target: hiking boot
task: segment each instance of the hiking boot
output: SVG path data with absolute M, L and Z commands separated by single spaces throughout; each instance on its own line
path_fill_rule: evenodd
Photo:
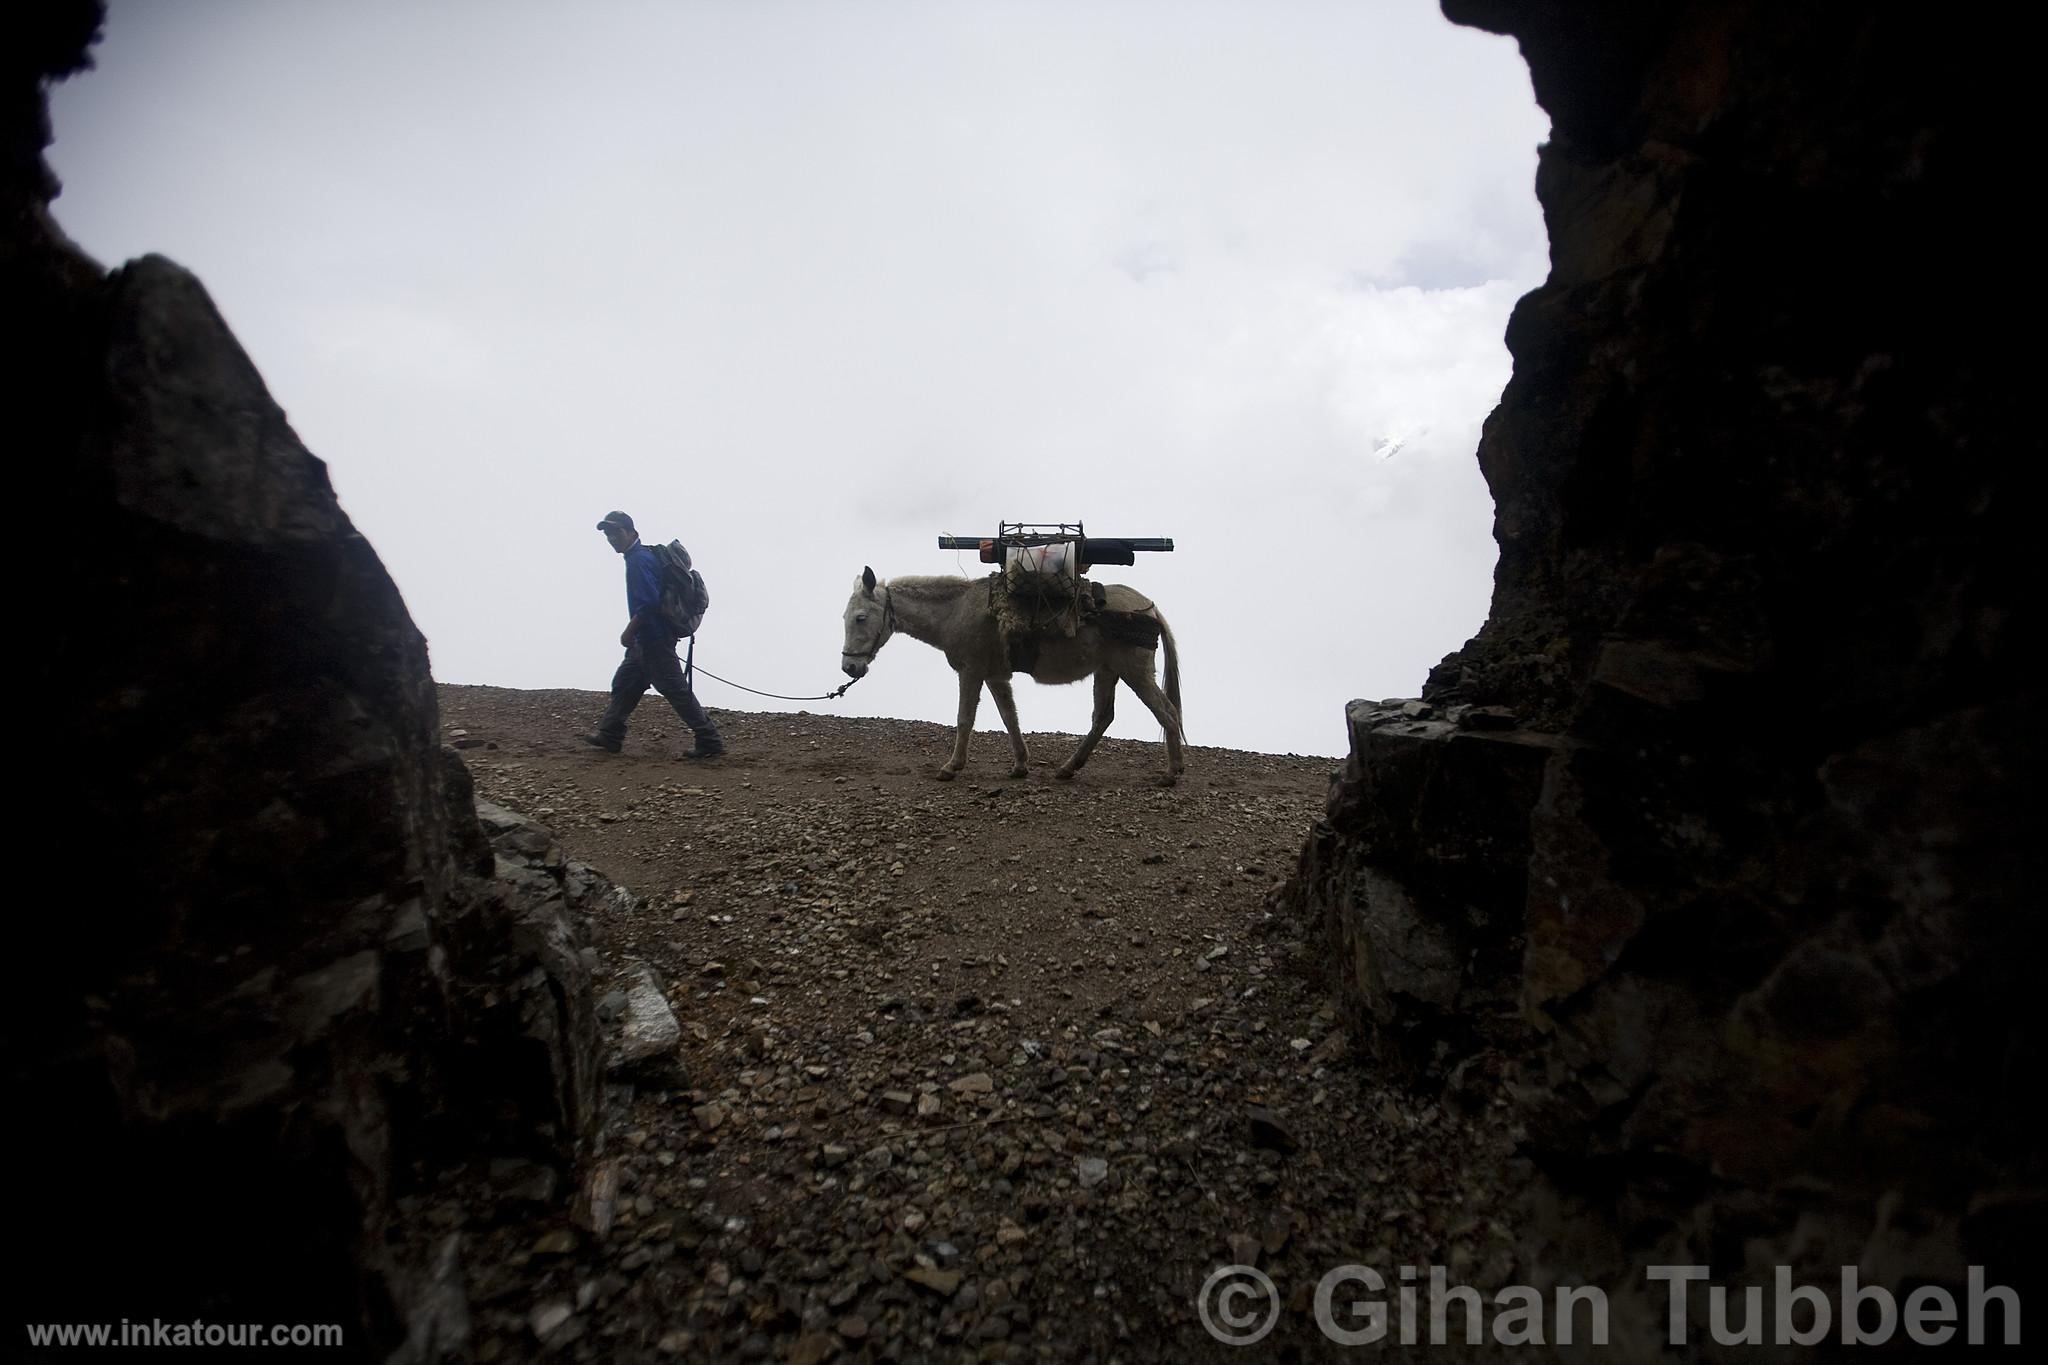
M 683 756 L 692 759 L 705 759 L 721 757 L 727 753 L 727 749 L 722 741 L 708 746 L 701 744 Z
M 622 743 L 597 734 L 588 734 L 580 737 L 584 743 L 613 754 L 621 753 Z

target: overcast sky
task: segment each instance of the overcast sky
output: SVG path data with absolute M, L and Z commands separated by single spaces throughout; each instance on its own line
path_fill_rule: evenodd
M 1511 306 L 1548 268 L 1532 175 L 1546 122 L 1512 41 L 1450 25 L 1428 0 L 609 3 L 113 0 L 96 67 L 54 91 L 56 217 L 102 263 L 160 251 L 198 273 L 402 590 L 443 682 L 604 689 L 625 614 L 620 566 L 593 523 L 618 506 L 652 539 L 683 538 L 713 588 L 698 662 L 756 689 L 819 694 L 839 684 L 840 611 L 863 564 L 883 575 L 985 571 L 935 537 L 992 534 L 998 520 L 1084 520 L 1092 535 L 1173 537 L 1179 548 L 1103 574 L 1154 596 L 1180 639 L 1190 741 L 1274 752 L 1341 754 L 1346 699 L 1407 695 L 1484 620 L 1496 551 L 1475 445 L 1510 370 L 1501 335 Z M 955 683 L 940 654 L 905 637 L 828 713 L 952 720 Z M 1086 685 L 1019 688 L 1025 730 L 1084 730 Z M 714 709 L 797 710 L 704 680 L 699 695 Z M 1158 727 L 1126 693 L 1111 734 L 1156 739 Z

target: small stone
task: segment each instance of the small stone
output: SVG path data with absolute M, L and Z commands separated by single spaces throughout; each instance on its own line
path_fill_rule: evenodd
M 915 1099 L 910 1092 L 899 1090 L 882 1091 L 880 1102 L 883 1108 L 892 1113 L 905 1114 L 911 1110 Z
M 681 1038 L 681 1028 L 663 994 L 658 980 L 651 970 L 643 967 L 634 972 L 621 1006 L 624 1022 L 621 1037 L 608 1062 L 610 1070 L 623 1070 L 663 1058 L 674 1052 Z
M 1097 1157 L 1085 1157 L 1077 1161 L 1077 1173 L 1079 1182 L 1083 1188 L 1093 1188 L 1108 1177 L 1108 1164 L 1105 1159 Z
M 601 1161 L 592 1169 L 574 1209 L 574 1215 L 579 1224 L 599 1238 L 609 1236 L 616 1219 L 620 1182 L 618 1164 L 612 1161 Z
M 575 1234 L 567 1229 L 556 1229 L 544 1234 L 534 1242 L 531 1250 L 533 1255 L 568 1255 L 576 1249 L 577 1241 Z
M 858 1315 L 849 1315 L 840 1319 L 835 1325 L 835 1329 L 841 1337 L 851 1341 L 856 1341 L 866 1338 L 870 1327 L 865 1318 Z
M 951 1297 L 958 1289 L 962 1276 L 959 1270 L 942 1270 L 918 1266 L 914 1266 L 905 1272 L 903 1277 L 944 1297 Z
M 535 1308 L 530 1315 L 529 1324 L 535 1336 L 544 1342 L 561 1328 L 574 1314 L 569 1302 L 556 1300 Z
M 830 1333 L 819 1332 L 806 1335 L 798 1339 L 787 1358 L 791 1365 L 820 1365 L 841 1350 L 841 1342 Z
M 994 1088 L 993 1078 L 987 1073 L 974 1073 L 959 1078 L 949 1083 L 949 1088 L 961 1095 L 991 1093 Z
M 724 1106 L 714 1101 L 693 1107 L 691 1113 L 698 1123 L 707 1131 L 715 1131 L 726 1121 L 727 1113 Z

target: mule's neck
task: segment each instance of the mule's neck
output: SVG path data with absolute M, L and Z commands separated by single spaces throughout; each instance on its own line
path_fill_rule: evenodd
M 946 645 L 946 626 L 964 595 L 971 590 L 986 590 L 984 582 L 951 576 L 908 575 L 885 581 L 897 632 L 943 649 Z

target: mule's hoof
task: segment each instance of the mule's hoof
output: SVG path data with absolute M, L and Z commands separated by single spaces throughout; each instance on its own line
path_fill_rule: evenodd
M 1054 771 L 1054 777 L 1059 780 L 1066 781 L 1071 781 L 1075 775 L 1073 769 L 1066 767 L 1062 767 Z
M 1177 785 L 1179 775 L 1175 773 L 1168 773 L 1154 780 L 1155 785 L 1164 788 L 1169 788 Z
M 956 776 L 956 772 L 951 769 L 942 767 L 935 774 L 936 780 L 943 781 L 952 781 Z
M 1008 776 L 1013 779 L 1022 779 L 1028 776 L 1029 770 L 1027 766 L 1020 764 L 1011 769 Z

